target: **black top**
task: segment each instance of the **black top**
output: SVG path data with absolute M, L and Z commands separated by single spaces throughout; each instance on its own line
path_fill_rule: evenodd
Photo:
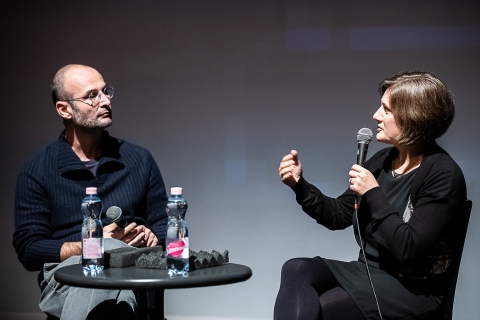
M 391 175 L 391 170 L 387 171 L 382 170 L 377 180 L 381 190 L 382 190 L 390 205 L 396 209 L 399 214 L 405 215 L 411 205 L 409 207 L 411 185 L 416 172 L 416 169 L 401 177 L 395 178 Z M 369 264 L 378 267 L 379 256 L 379 252 L 376 245 L 370 241 L 364 242 L 365 232 L 362 232 L 362 241 L 368 255 Z M 360 242 L 358 238 L 358 229 L 356 217 L 353 217 L 353 221 L 354 231 L 358 242 Z M 364 262 L 363 254 L 359 254 L 359 260 Z M 364 226 L 365 230 L 369 226 Z M 360 199 L 360 206 L 362 205 Z
M 391 205 L 396 209 L 398 213 L 402 213 L 406 210 L 410 193 L 412 183 L 417 169 L 415 169 L 404 175 L 397 178 L 393 177 L 391 169 L 387 172 L 382 170 L 377 180 L 380 187 Z

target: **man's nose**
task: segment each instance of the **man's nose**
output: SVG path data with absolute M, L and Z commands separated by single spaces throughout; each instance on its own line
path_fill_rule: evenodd
M 111 100 L 109 96 L 102 92 L 101 96 L 100 94 L 99 106 L 103 106 L 108 105 L 110 106 L 111 102 Z

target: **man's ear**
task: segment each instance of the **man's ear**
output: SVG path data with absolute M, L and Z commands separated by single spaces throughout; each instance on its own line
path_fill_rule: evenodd
M 64 119 L 71 119 L 72 117 L 72 109 L 71 105 L 67 102 L 63 101 L 57 101 L 55 105 L 57 111 L 60 116 Z

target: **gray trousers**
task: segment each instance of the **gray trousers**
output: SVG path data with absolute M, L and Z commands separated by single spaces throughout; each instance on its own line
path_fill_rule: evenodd
M 81 256 L 73 256 L 68 259 L 60 263 L 48 263 L 44 265 L 44 279 L 40 285 L 42 292 L 39 304 L 40 309 L 48 315 L 58 318 L 71 320 L 98 319 L 106 320 L 109 319 L 135 319 L 138 313 L 137 304 L 134 293 L 130 290 L 121 290 L 91 289 L 67 286 L 59 283 L 53 277 L 55 271 L 59 268 L 69 265 L 81 263 Z M 122 247 L 127 247 L 128 245 L 116 239 L 108 238 L 104 239 L 104 250 L 110 250 Z

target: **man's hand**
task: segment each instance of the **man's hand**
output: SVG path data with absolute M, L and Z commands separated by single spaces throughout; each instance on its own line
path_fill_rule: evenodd
M 298 152 L 295 150 L 291 150 L 290 154 L 288 154 L 282 158 L 279 169 L 279 174 L 281 179 L 283 183 L 290 187 L 293 187 L 299 181 L 302 174 L 302 169 L 301 164 L 298 159 Z
M 137 247 L 152 247 L 157 245 L 158 240 L 154 233 L 148 228 L 142 225 L 138 225 L 134 222 L 128 225 L 123 229 L 117 227 L 116 223 L 113 223 L 104 227 L 104 238 L 114 238 L 122 241 L 132 246 Z
M 158 239 L 155 235 L 150 229 L 145 227 L 144 230 L 145 235 L 145 239 L 146 243 L 145 246 L 150 247 L 156 246 L 158 243 Z

